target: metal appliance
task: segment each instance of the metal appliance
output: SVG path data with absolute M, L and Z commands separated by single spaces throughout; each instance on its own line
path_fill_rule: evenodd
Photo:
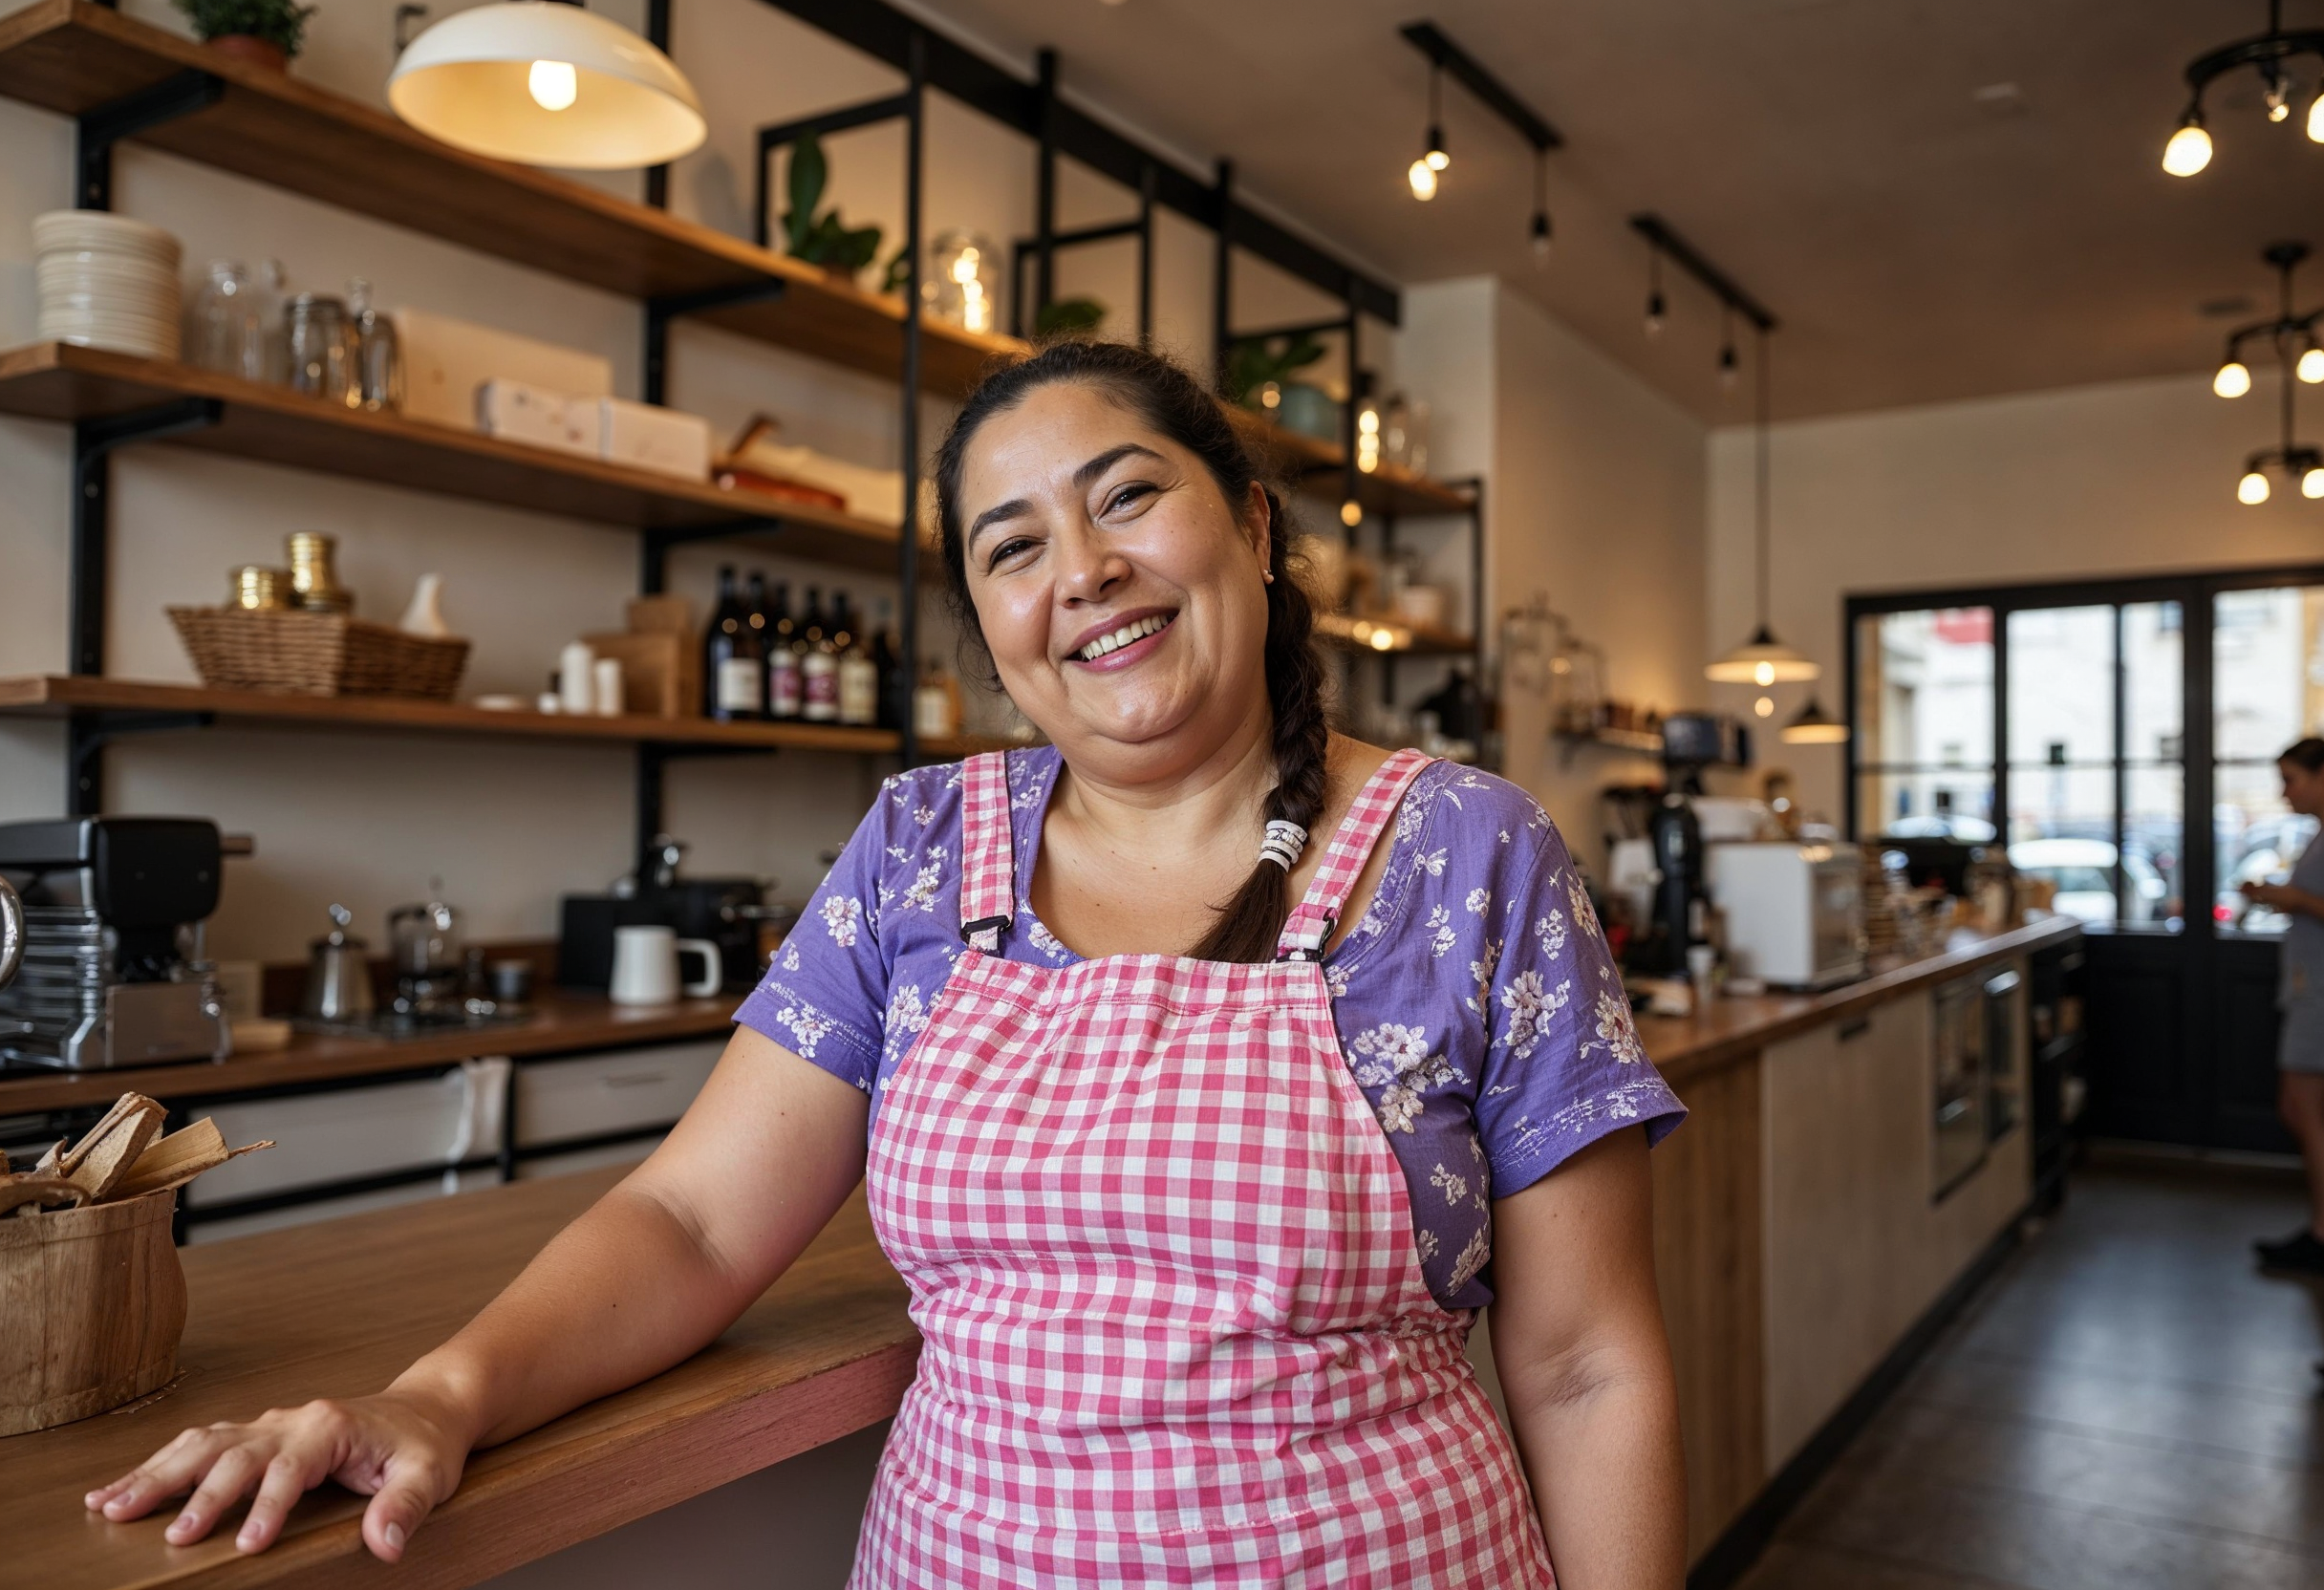
M 217 908 L 226 845 L 214 824 L 203 819 L 95 817 L 0 825 L 0 873 L 21 897 L 22 962 L 15 981 L 0 991 L 0 1062 L 80 1070 L 225 1058 L 230 1051 L 229 1029 L 212 973 L 202 953 L 202 924 Z
M 1710 844 L 1706 866 L 1709 893 L 1724 918 L 1726 952 L 1735 973 L 1779 988 L 1824 989 L 1861 978 L 1866 969 L 1861 855 L 1855 845 L 1783 841 Z
M 756 986 L 780 930 L 795 913 L 790 908 L 765 903 L 769 881 L 751 877 L 691 878 L 678 875 L 685 845 L 661 835 L 655 863 L 641 880 L 625 879 L 611 892 L 600 895 L 568 895 L 562 899 L 557 979 L 561 986 L 604 991 L 610 986 L 616 927 L 641 925 L 668 925 L 682 938 L 707 939 L 719 947 L 723 989 L 743 993 Z
M 334 903 L 328 909 L 334 927 L 326 936 L 312 942 L 309 977 L 301 1007 L 303 1017 L 324 1021 L 347 1021 L 370 1016 L 376 1003 L 365 941 L 348 933 L 354 915 L 345 906 Z
M 2018 1042 L 2026 1028 L 2024 979 L 2015 967 L 2004 965 L 1948 980 L 1934 990 L 1932 1135 L 1932 1199 L 1940 1199 L 1984 1163 L 1989 1150 L 2018 1126 L 2024 1114 L 2022 1077 L 2017 1065 Z
M 5 878 L 0 878 L 0 986 L 5 986 L 12 979 L 21 962 L 25 937 L 25 923 L 20 898 Z

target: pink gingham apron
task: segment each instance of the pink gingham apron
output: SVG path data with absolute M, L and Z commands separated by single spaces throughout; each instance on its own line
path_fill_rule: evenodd
M 1423 1279 L 1405 1178 L 1340 1048 L 1320 958 L 1349 892 L 1424 757 L 1406 751 L 1369 780 L 1267 964 L 1224 964 L 1165 955 L 1109 956 L 1061 969 L 1008 961 L 997 952 L 1017 910 L 1003 759 L 973 757 L 964 767 L 963 950 L 921 1034 L 884 1087 L 869 1147 L 870 1208 L 884 1250 L 907 1280 L 924 1348 L 877 1472 L 850 1585 L 864 1588 L 1040 1584 L 1551 1586 L 1551 1566 L 1515 1454 L 1464 1355 L 1473 1314 L 1443 1309 Z

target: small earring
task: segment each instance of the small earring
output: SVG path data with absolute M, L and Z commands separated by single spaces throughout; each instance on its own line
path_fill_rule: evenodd
M 1271 569 L 1262 569 L 1262 582 L 1269 584 L 1274 583 L 1275 575 Z

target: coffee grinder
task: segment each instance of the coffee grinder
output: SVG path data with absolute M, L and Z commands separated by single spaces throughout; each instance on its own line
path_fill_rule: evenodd
M 1710 714 L 1673 714 L 1664 723 L 1665 791 L 1646 824 L 1655 871 L 1652 915 L 1646 935 L 1628 957 L 1633 969 L 1651 976 L 1687 977 L 1689 948 L 1707 941 L 1708 901 L 1701 826 L 1693 802 L 1704 794 L 1703 770 L 1713 765 L 1742 765 L 1749 762 L 1748 731 L 1732 720 Z

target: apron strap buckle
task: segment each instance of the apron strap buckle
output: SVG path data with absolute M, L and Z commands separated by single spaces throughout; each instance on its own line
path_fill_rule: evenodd
M 1005 915 L 995 915 L 962 923 L 961 931 L 963 940 L 975 947 L 987 953 L 998 951 L 1000 935 L 1010 925 L 1011 919 Z

